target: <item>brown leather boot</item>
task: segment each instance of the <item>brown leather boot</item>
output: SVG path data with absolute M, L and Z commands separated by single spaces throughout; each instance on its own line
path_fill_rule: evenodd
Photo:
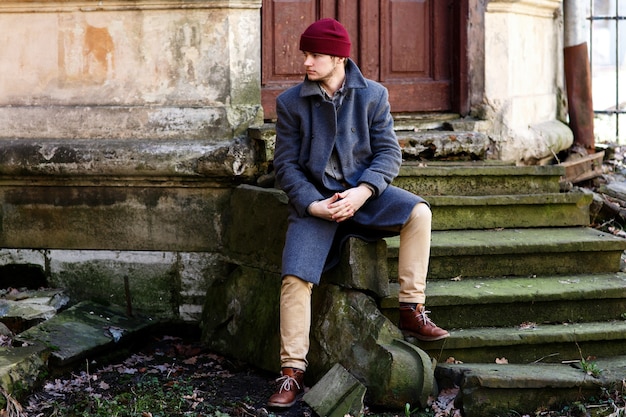
M 304 386 L 303 382 L 304 378 L 304 371 L 294 368 L 282 368 L 281 376 L 276 381 L 280 384 L 276 393 L 273 394 L 269 399 L 267 404 L 269 407 L 288 408 L 292 406 L 296 401 L 297 396 L 304 390 Z
M 414 337 L 422 341 L 437 341 L 448 337 L 449 333 L 445 330 L 437 326 L 433 321 L 428 318 L 427 313 L 423 304 L 418 304 L 400 303 L 400 312 L 399 329 L 406 335 Z

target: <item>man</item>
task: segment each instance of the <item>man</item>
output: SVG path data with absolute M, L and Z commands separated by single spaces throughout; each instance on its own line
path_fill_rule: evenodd
M 277 97 L 277 134 L 274 162 L 277 183 L 289 197 L 288 227 L 282 261 L 282 280 L 280 302 L 281 362 L 282 374 L 278 391 L 269 398 L 268 406 L 283 408 L 292 406 L 303 389 L 304 373 L 306 369 L 311 319 L 311 292 L 314 284 L 318 284 L 323 271 L 331 266 L 337 256 L 335 242 L 348 235 L 374 238 L 400 234 L 399 274 L 400 328 L 405 334 L 426 341 L 440 340 L 450 335 L 430 320 L 424 307 L 426 277 L 430 252 L 431 212 L 427 203 L 420 197 L 390 184 L 398 173 L 402 160 L 401 151 L 394 132 L 387 90 L 378 83 L 365 79 L 356 65 L 349 57 L 351 42 L 346 30 L 337 20 L 325 18 L 311 24 L 300 37 L 300 48 L 304 54 L 305 80 Z

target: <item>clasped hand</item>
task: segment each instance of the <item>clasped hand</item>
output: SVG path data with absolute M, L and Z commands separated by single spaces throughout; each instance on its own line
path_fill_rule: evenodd
M 310 206 L 309 211 L 311 215 L 331 221 L 342 222 L 354 216 L 354 215 L 372 195 L 372 191 L 364 185 L 360 185 L 356 187 L 348 189 L 340 193 L 336 193 L 327 199 L 318 201 Z

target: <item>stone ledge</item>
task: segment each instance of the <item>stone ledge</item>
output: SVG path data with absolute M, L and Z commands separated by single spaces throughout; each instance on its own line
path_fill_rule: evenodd
M 137 180 L 141 178 L 153 180 L 179 178 L 187 181 L 221 178 L 229 181 L 253 178 L 255 171 L 253 150 L 244 141 L 214 142 L 195 140 L 104 140 L 83 139 L 77 140 L 57 139 L 0 139 L 0 176 L 15 178 L 28 177 L 29 182 L 34 177 L 62 179 L 64 183 L 72 177 L 79 181 L 98 178 L 113 181 L 124 178 Z
M 258 104 L 243 105 L 225 105 L 218 101 L 228 100 L 225 96 L 212 103 L 204 103 L 202 91 L 186 91 L 187 97 L 173 97 L 170 105 L 147 105 L 138 98 L 127 103 L 114 105 L 106 101 L 100 104 L 86 105 L 83 97 L 65 98 L 66 104 L 62 105 L 53 103 L 43 106 L 27 104 L 32 98 L 27 98 L 26 101 L 14 98 L 8 103 L 0 104 L 0 123 L 2 127 L 0 139 L 11 139 L 16 138 L 42 140 L 83 140 L 87 138 L 94 140 L 137 140 L 176 141 L 183 140 L 207 142 L 225 142 L 245 135 L 247 127 L 258 120 L 262 114 L 262 108 Z
M 487 12 L 492 13 L 510 13 L 548 18 L 554 18 L 554 14 L 561 4 L 561 0 L 493 0 L 488 3 Z
M 120 0 L 103 2 L 99 0 L 81 0 L 49 1 L 44 0 L 42 1 L 13 1 L 0 4 L 0 13 L 15 12 L 13 13 L 35 12 L 76 12 L 133 10 L 202 9 L 227 8 L 235 8 L 256 9 L 261 7 L 261 0 L 185 0 L 181 1 L 173 0 L 150 0 L 128 1 Z

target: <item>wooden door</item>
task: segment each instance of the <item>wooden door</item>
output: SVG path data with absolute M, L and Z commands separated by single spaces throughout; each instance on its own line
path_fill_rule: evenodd
M 299 45 L 299 37 L 309 24 L 322 17 L 334 17 L 344 25 L 350 34 L 352 45 L 351 58 L 355 60 L 366 77 L 379 81 L 389 89 L 392 112 L 433 112 L 458 111 L 455 107 L 458 100 L 453 100 L 455 80 L 460 78 L 462 74 L 455 73 L 453 64 L 463 46 L 457 43 L 460 21 L 457 6 L 466 0 L 263 0 L 262 17 L 262 99 L 266 119 L 275 118 L 275 98 L 281 91 L 303 80 L 303 61 Z

